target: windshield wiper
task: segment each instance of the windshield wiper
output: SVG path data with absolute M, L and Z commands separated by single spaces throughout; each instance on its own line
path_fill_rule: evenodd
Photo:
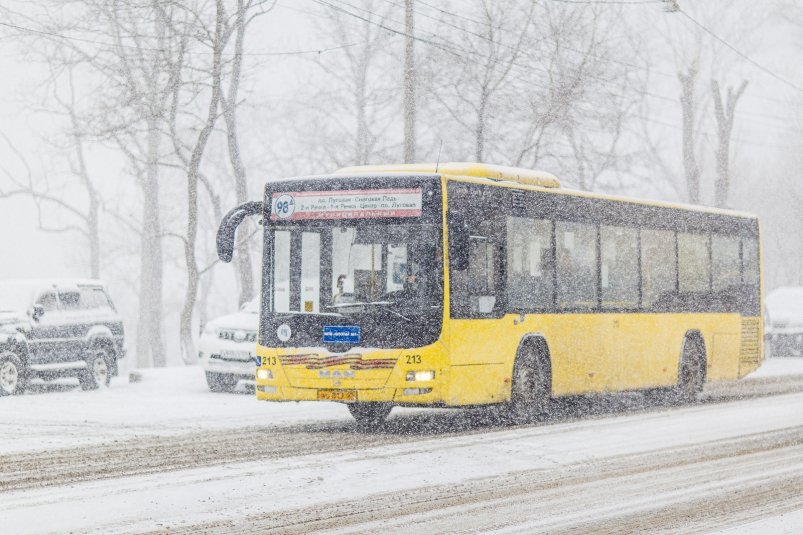
M 300 315 L 318 315 L 333 316 L 342 317 L 342 314 L 335 312 L 305 312 L 290 311 L 274 315 L 274 319 L 281 320 L 291 318 Z
M 339 303 L 327 306 L 326 308 L 334 308 L 334 309 L 351 307 L 362 306 L 374 306 L 383 310 L 391 313 L 409 322 L 413 320 L 389 307 L 397 303 L 394 301 L 381 301 L 361 302 L 357 302 L 345 303 Z

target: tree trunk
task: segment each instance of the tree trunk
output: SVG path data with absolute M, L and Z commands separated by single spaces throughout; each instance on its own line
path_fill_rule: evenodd
M 404 91 L 404 100 L 403 104 L 404 114 L 404 163 L 413 163 L 415 159 L 416 140 L 415 135 L 415 117 L 416 113 L 415 90 L 414 45 L 413 35 L 414 31 L 414 19 L 413 0 L 405 0 L 405 31 L 406 35 L 405 48 L 405 62 L 403 83 Z
M 235 49 L 234 56 L 232 60 L 232 69 L 227 98 L 223 101 L 223 114 L 226 125 L 229 159 L 232 167 L 237 204 L 243 203 L 248 200 L 248 195 L 246 177 L 246 170 L 241 157 L 239 146 L 236 109 L 238 97 L 239 82 L 241 77 L 243 45 L 245 33 L 245 6 L 239 1 L 236 24 Z M 240 289 L 238 302 L 239 306 L 252 299 L 255 294 L 252 262 L 249 242 L 245 240 L 240 240 L 235 253 L 235 265 Z M 250 225 L 244 220 L 240 230 L 241 237 L 250 235 Z
M 723 103 L 718 82 L 712 79 L 711 85 L 714 101 L 718 135 L 718 145 L 716 154 L 717 172 L 715 183 L 715 202 L 717 207 L 726 207 L 730 187 L 729 164 L 729 149 L 734 119 L 735 107 L 747 85 L 747 81 L 742 82 L 738 90 L 734 91 L 730 86 L 727 91 L 727 101 Z
M 696 158 L 695 150 L 694 107 L 694 89 L 697 73 L 697 69 L 693 66 L 685 73 L 678 73 L 682 88 L 680 100 L 682 110 L 683 160 L 687 186 L 688 201 L 693 204 L 698 204 L 700 200 L 700 170 Z
M 216 1 L 216 23 L 214 39 L 212 82 L 212 93 L 209 104 L 206 122 L 199 134 L 191 155 L 187 172 L 187 232 L 185 242 L 185 261 L 187 272 L 187 283 L 184 303 L 180 317 L 180 338 L 182 358 L 186 365 L 196 361 L 192 323 L 193 315 L 197 299 L 199 270 L 195 254 L 197 241 L 198 219 L 198 194 L 199 170 L 207 142 L 216 122 L 220 98 L 222 31 L 222 23 L 225 16 L 221 0 Z
M 163 265 L 162 260 L 161 231 L 159 206 L 158 164 L 160 137 L 156 116 L 147 118 L 148 138 L 148 158 L 146 172 L 142 186 L 143 192 L 143 206 L 140 281 L 139 318 L 135 343 L 138 367 L 163 367 L 167 364 L 162 332 L 162 275 Z

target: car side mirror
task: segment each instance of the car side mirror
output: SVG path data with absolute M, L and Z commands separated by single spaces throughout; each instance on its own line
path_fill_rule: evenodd
M 32 317 L 33 321 L 37 321 L 45 314 L 45 310 L 43 306 L 40 304 L 36 304 L 33 306 Z
M 449 243 L 449 257 L 450 269 L 461 271 L 467 269 L 469 264 L 469 251 L 470 235 L 464 214 L 457 212 L 449 212 L 448 217 Z

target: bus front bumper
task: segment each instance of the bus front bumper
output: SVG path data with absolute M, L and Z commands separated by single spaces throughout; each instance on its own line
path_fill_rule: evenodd
M 357 402 L 379 402 L 416 405 L 424 405 L 439 404 L 444 400 L 436 385 L 416 384 L 400 388 L 388 387 L 369 389 L 331 388 L 333 389 L 303 388 L 273 385 L 257 380 L 256 395 L 258 400 L 271 401 L 324 401 Z

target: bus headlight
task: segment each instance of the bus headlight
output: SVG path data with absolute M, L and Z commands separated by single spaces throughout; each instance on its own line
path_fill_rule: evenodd
M 256 375 L 258 380 L 259 379 L 264 380 L 268 380 L 273 379 L 273 375 L 271 370 L 267 369 L 258 369 Z
M 430 381 L 434 380 L 435 376 L 435 372 L 430 370 L 428 371 L 408 371 L 406 375 L 406 381 Z

